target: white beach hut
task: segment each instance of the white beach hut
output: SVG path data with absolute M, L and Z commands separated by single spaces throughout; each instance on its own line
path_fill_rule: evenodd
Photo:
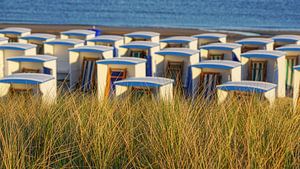
M 114 82 L 116 81 L 123 80 L 127 78 L 136 77 L 145 77 L 146 75 L 146 60 L 144 59 L 128 57 L 122 57 L 118 58 L 114 58 L 97 61 L 97 83 L 98 89 L 97 87 L 98 96 L 100 100 L 105 98 L 110 97 L 115 95 L 115 89 Z
M 244 53 L 253 50 L 267 50 L 272 51 L 274 48 L 274 41 L 270 38 L 246 38 L 235 42 L 242 45 L 242 53 Z
M 70 61 L 71 63 L 69 56 L 69 49 L 85 45 L 83 40 L 71 39 L 57 39 L 55 40 L 49 41 L 44 43 L 44 53 L 47 55 L 52 55 L 57 57 L 57 79 L 60 80 L 65 80 L 70 71 Z
M 22 56 L 12 57 L 7 59 L 8 65 L 8 75 L 14 74 L 17 73 L 41 73 L 48 74 L 52 76 L 56 79 L 57 74 L 56 69 L 56 61 L 57 57 L 52 56 L 48 55 L 34 55 L 30 56 Z
M 51 34 L 35 33 L 33 34 L 27 35 L 20 38 L 19 41 L 21 43 L 26 43 L 33 44 L 37 45 L 37 54 L 44 54 L 44 42 L 51 41 L 56 39 L 56 36 Z
M 277 84 L 277 93 L 278 97 L 285 97 L 286 95 L 285 85 L 286 75 L 285 56 L 285 52 L 277 51 L 255 50 L 254 50 L 242 54 L 242 61 L 241 59 L 242 65 L 242 79 L 244 80 L 257 81 L 262 81 Z
M 216 96 L 216 86 L 224 83 L 230 81 L 241 81 L 241 66 L 242 64 L 240 62 L 224 60 L 208 60 L 195 64 L 191 66 L 191 77 L 189 87 L 190 85 L 191 91 L 191 96 L 195 96 L 198 94 L 204 98 L 209 99 L 215 96 Z
M 120 57 L 120 52 L 119 52 L 121 44 L 122 45 L 124 45 L 124 38 L 123 36 L 113 35 L 103 35 L 96 37 L 89 40 L 88 39 L 87 45 L 91 46 L 98 45 L 113 47 L 114 49 L 113 53 L 114 53 L 113 57 Z
M 168 48 L 188 48 L 196 50 L 198 49 L 197 43 L 197 39 L 192 37 L 186 36 L 174 36 L 172 37 L 171 37 L 160 40 L 160 45 L 161 49 Z
M 86 40 L 84 41 L 94 38 L 96 33 L 94 32 L 96 31 L 89 30 L 76 29 L 72 30 L 61 32 L 60 38 L 63 39 L 73 39 Z
M 241 45 L 240 44 L 230 43 L 213 43 L 207 45 L 201 46 L 200 50 L 201 54 L 201 60 L 225 60 L 240 61 L 241 47 Z
M 194 35 L 193 37 L 198 39 L 198 48 L 200 49 L 201 46 L 206 45 L 213 43 L 226 43 L 227 41 L 227 36 L 226 34 L 216 33 L 206 33 L 202 34 Z
M 149 41 L 155 43 L 159 43 L 160 39 L 160 34 L 155 32 L 137 31 L 139 32 L 134 32 L 123 35 L 125 36 L 125 44 L 133 41 Z
M 6 43 L 8 44 L 4 44 L 0 45 L 0 78 L 8 75 L 8 66 L 7 59 L 11 57 L 19 56 L 36 55 L 36 45 L 30 44 L 12 43 Z
M 188 70 L 189 66 L 195 64 L 199 62 L 199 52 L 200 51 L 191 49 L 185 48 L 167 48 L 155 53 L 157 54 L 164 57 L 163 64 L 159 64 L 157 67 L 157 71 L 160 76 L 164 76 L 171 79 L 175 80 L 175 85 L 179 84 L 183 86 L 184 88 L 187 87 L 188 81 Z
M 218 90 L 217 92 L 218 100 L 219 104 L 223 103 L 224 101 L 229 100 L 228 96 L 235 97 L 233 96 L 244 98 L 248 96 L 250 96 L 254 94 L 262 96 L 267 100 L 269 101 L 270 105 L 273 105 L 276 98 L 276 85 L 271 83 L 266 82 L 248 81 L 238 81 L 234 82 L 227 82 L 221 85 L 216 86 Z
M 293 98 L 293 102 L 295 109 L 298 105 L 300 108 L 300 65 L 296 66 L 293 68 L 295 69 L 294 72 L 295 70 L 294 77 L 294 83 Z
M 157 77 L 137 77 L 133 78 L 129 78 L 127 79 L 114 82 L 114 83 L 116 87 L 116 96 L 118 97 L 130 94 L 130 95 L 135 96 L 143 95 L 154 96 L 152 97 L 158 100 L 160 100 L 169 101 L 173 99 L 173 81 L 174 80 L 165 78 Z
M 0 37 L 0 45 L 8 43 L 8 38 L 4 37 Z
M 111 47 L 97 45 L 95 46 L 81 46 L 70 49 L 69 50 L 69 62 L 70 70 L 69 68 L 70 82 L 70 88 L 72 89 L 78 85 L 79 84 L 80 89 L 83 91 L 90 91 L 97 88 L 96 87 L 97 70 L 96 61 L 99 60 L 113 58 L 113 48 Z
M 300 45 L 300 36 L 298 35 L 279 35 L 275 36 L 272 38 L 274 42 L 274 49 L 278 48 L 279 47 L 291 44 L 295 44 Z
M 9 42 L 18 42 L 18 39 L 21 37 L 31 34 L 31 29 L 26 28 L 12 27 L 7 27 L 9 28 L 0 29 L 0 37 L 5 37 L 9 38 Z
M 149 76 L 157 76 L 157 65 L 162 63 L 163 61 L 163 57 L 158 56 L 156 53 L 157 52 L 160 50 L 159 44 L 157 43 L 150 42 L 146 41 L 135 41 L 121 46 L 120 51 L 121 58 L 122 57 L 132 57 L 145 59 L 147 60 L 146 67 L 146 75 Z
M 293 91 L 293 82 L 294 66 L 299 65 L 300 63 L 300 45 L 294 44 L 290 44 L 292 45 L 287 45 L 277 48 L 276 50 L 282 51 L 286 53 L 286 58 L 285 56 L 286 62 L 286 95 L 290 97 L 292 97 Z
M 16 94 L 31 94 L 35 96 L 41 97 L 41 102 L 44 104 L 51 104 L 55 103 L 57 94 L 56 81 L 54 77 L 50 75 L 43 74 L 37 73 L 15 73 L 17 74 L 10 75 L 0 79 L 0 97 L 4 97 L 11 93 Z

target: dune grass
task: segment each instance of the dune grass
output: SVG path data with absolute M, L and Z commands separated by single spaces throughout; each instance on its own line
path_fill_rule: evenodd
M 214 103 L 209 104 L 200 99 L 190 101 L 179 95 L 175 96 L 174 102 L 170 104 L 159 101 L 154 101 L 146 97 L 134 100 L 130 98 L 115 99 L 105 102 L 98 102 L 95 96 L 75 93 L 60 96 L 56 105 L 48 107 L 40 105 L 40 100 L 36 98 L 26 98 L 13 96 L 0 100 L 0 168 L 147 168 L 279 168 L 300 168 L 300 112 L 293 111 L 290 102 L 283 100 L 278 100 L 276 106 L 271 108 L 265 103 L 254 99 L 242 101 L 234 100 L 222 105 L 218 105 Z

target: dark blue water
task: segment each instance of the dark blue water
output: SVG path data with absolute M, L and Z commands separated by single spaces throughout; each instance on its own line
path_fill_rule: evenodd
M 23 23 L 46 24 L 83 24 L 94 25 L 117 26 L 129 26 L 174 27 L 205 28 L 217 28 L 221 29 L 226 28 L 240 28 L 273 29 L 300 29 L 300 0 L 1 0 L 0 23 Z

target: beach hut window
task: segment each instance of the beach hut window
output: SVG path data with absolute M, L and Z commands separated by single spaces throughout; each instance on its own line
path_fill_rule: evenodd
M 132 41 L 151 41 L 151 39 L 139 38 L 132 38 Z
M 286 60 L 286 71 L 287 69 L 286 76 L 286 84 L 287 96 L 292 96 L 293 94 L 293 76 L 294 72 L 293 67 L 297 65 L 298 65 L 297 58 L 297 56 L 295 57 L 290 56 L 292 57 L 287 57 Z
M 201 73 L 200 78 L 200 91 L 199 91 L 201 96 L 202 96 L 206 99 L 210 100 L 216 97 L 216 86 L 221 84 L 222 78 L 221 74 L 220 73 L 210 72 L 204 72 L 206 73 Z
M 188 45 L 179 43 L 168 43 L 167 47 L 170 48 L 182 48 L 187 47 L 188 49 Z
M 107 80 L 105 92 L 105 96 L 107 96 L 107 97 L 111 95 L 115 90 L 115 85 L 113 85 L 115 81 L 117 81 L 125 79 L 127 75 L 127 69 L 120 69 L 114 68 L 110 68 L 107 75 Z
M 181 84 L 182 80 L 181 78 L 182 78 L 184 63 L 185 62 L 179 62 L 169 61 L 167 65 L 166 76 L 168 78 L 170 78 L 174 80 L 175 81 L 174 84 L 177 85 Z
M 210 60 L 224 60 L 224 54 L 210 54 L 208 58 Z
M 96 86 L 96 74 L 97 70 L 96 63 L 97 58 L 89 58 L 85 57 L 83 58 L 82 67 L 81 71 L 82 70 L 80 78 L 80 86 L 82 91 L 85 92 L 94 90 Z
M 111 47 L 114 45 L 112 43 L 98 42 L 96 42 L 96 45 L 99 45 Z
M 131 55 L 131 57 L 140 58 L 145 58 L 143 59 L 147 58 L 147 54 L 146 51 L 131 51 L 130 57 Z
M 132 91 L 131 95 L 132 93 L 132 98 L 136 99 L 140 99 L 142 97 L 147 97 L 151 98 L 152 96 L 153 91 L 152 90 L 151 88 L 141 87 L 132 87 L 132 88 L 131 92 Z
M 249 80 L 258 81 L 266 81 L 267 64 L 267 61 L 251 61 L 250 64 L 249 74 L 249 78 L 248 78 Z
M 38 69 L 34 69 L 24 68 L 20 71 L 23 73 L 40 73 L 40 70 Z
M 242 53 L 243 53 L 254 50 L 258 50 L 260 48 L 256 46 L 243 46 L 242 49 Z

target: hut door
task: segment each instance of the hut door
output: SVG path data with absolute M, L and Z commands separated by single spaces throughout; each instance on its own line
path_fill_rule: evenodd
M 131 57 L 140 58 L 147 59 L 147 55 L 146 51 L 131 51 Z
M 201 73 L 200 80 L 200 93 L 201 91 L 200 95 L 201 95 L 206 99 L 210 100 L 214 98 L 216 95 L 216 86 L 221 84 L 222 78 L 221 74 L 220 73 L 208 72 L 204 72 L 206 73 Z
M 249 76 L 248 79 L 254 81 L 266 81 L 267 65 L 267 61 L 251 61 L 250 63 L 249 70 L 249 74 L 248 72 Z
M 113 83 L 116 81 L 122 80 L 126 78 L 127 74 L 127 70 L 125 68 L 123 69 L 116 69 L 110 68 L 112 69 L 109 69 L 107 76 L 107 81 L 105 91 L 105 95 L 106 97 L 110 96 L 115 89 L 115 87 Z
M 83 59 L 80 80 L 80 86 L 81 90 L 85 92 L 90 91 L 96 88 L 96 74 L 97 70 L 96 63 L 97 58 L 90 58 L 84 57 Z
M 37 54 L 44 54 L 44 48 L 43 44 L 33 43 L 31 43 L 37 45 L 36 50 Z
M 298 64 L 297 61 L 297 57 L 287 57 L 286 62 L 286 71 L 287 69 L 286 76 L 286 84 L 287 96 L 292 96 L 293 94 L 293 76 L 294 72 L 293 67 L 297 65 Z
M 32 69 L 26 68 L 22 68 L 21 72 L 24 73 L 40 73 L 40 70 L 38 69 Z
M 210 54 L 208 59 L 211 60 L 224 60 L 224 54 Z
M 166 77 L 174 80 L 175 82 L 174 84 L 177 86 L 181 86 L 182 80 L 183 70 L 184 64 L 183 60 L 182 62 L 178 62 L 168 61 L 166 73 Z

